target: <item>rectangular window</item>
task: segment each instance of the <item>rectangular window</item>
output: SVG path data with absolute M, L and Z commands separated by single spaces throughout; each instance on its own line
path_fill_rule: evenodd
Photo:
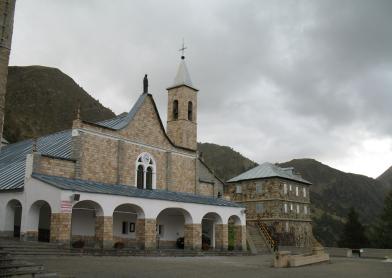
M 304 213 L 306 216 L 308 212 L 307 207 L 308 206 L 304 205 Z
M 236 185 L 236 192 L 237 194 L 241 194 L 242 193 L 242 189 L 241 185 Z
M 301 213 L 300 212 L 300 207 L 298 203 L 296 207 L 297 209 L 297 214 Z
M 126 222 L 122 222 L 122 234 L 128 234 L 128 223 Z
M 288 206 L 286 202 L 284 205 L 284 213 L 288 213 Z
M 296 188 L 296 196 L 299 196 L 299 189 L 297 185 Z
M 292 185 L 290 183 L 289 187 L 289 191 L 292 191 Z
M 261 192 L 262 194 L 262 183 L 258 183 L 257 185 L 256 183 L 256 193 L 260 194 Z
M 263 211 L 263 203 L 256 203 L 256 213 L 262 213 Z
M 285 229 L 288 234 L 289 231 L 289 222 L 286 222 L 285 225 Z
M 161 238 L 163 236 L 164 232 L 164 225 L 158 225 L 158 234 Z
M 306 195 L 306 188 L 304 186 L 303 191 L 303 197 L 306 197 L 307 193 Z
M 135 223 L 129 223 L 129 231 L 130 233 L 134 233 L 135 231 Z
M 293 204 L 290 204 L 290 211 L 293 211 Z
M 287 185 L 285 182 L 283 185 L 283 189 L 285 196 L 287 193 Z

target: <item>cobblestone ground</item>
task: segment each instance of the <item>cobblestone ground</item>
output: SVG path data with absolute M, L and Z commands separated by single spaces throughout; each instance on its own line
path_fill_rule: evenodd
M 299 277 L 304 278 L 308 277 L 349 278 L 369 277 L 374 278 L 392 277 L 392 263 L 386 263 L 376 259 L 344 258 L 332 258 L 331 263 L 326 263 L 303 267 L 284 269 L 275 269 L 270 266 L 271 256 L 227 257 L 115 257 L 98 257 L 84 256 L 82 257 L 36 257 L 27 259 L 31 261 L 44 264 L 46 270 L 76 277 L 151 277 L 155 278 L 176 277 L 186 278 L 199 277 L 206 277 L 210 278 L 221 277 L 227 278 L 234 277 L 238 278 L 257 277 L 288 277 L 292 278 Z

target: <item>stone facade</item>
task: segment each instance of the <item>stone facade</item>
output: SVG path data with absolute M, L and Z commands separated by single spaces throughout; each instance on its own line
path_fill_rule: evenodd
M 309 185 L 304 183 L 278 178 L 266 178 L 268 179 L 245 180 L 228 184 L 226 195 L 232 200 L 246 205 L 247 224 L 254 225 L 259 216 L 261 220 L 266 223 L 275 239 L 279 241 L 281 245 L 293 245 L 302 247 L 310 244 L 313 237 L 312 230 L 310 208 Z M 240 192 L 237 191 L 240 186 Z
M 13 23 L 15 7 L 15 0 L 0 0 L 0 20 L 2 27 L 0 30 L 0 148 L 1 144 L 3 132 L 5 111 L 5 100 L 8 71 L 9 58 L 10 54 L 12 37 L 13 29 Z
M 181 86 L 177 87 L 168 89 L 168 94 L 167 133 L 170 138 L 174 143 L 174 144 L 188 149 L 197 150 L 197 91 L 189 87 L 185 86 Z M 192 118 L 190 121 L 188 118 L 188 106 L 190 102 L 192 105 Z M 177 118 L 174 114 L 174 102 L 178 101 Z
M 118 131 L 107 129 L 78 120 L 73 122 L 73 129 L 79 131 L 72 137 L 72 156 L 75 161 L 75 174 L 77 178 L 115 184 L 136 185 L 136 159 L 141 153 L 146 152 L 152 156 L 156 163 L 156 188 L 181 192 L 196 193 L 196 166 L 197 156 L 196 152 L 175 147 L 171 144 L 162 127 L 151 96 L 147 96 L 142 105 L 128 126 Z

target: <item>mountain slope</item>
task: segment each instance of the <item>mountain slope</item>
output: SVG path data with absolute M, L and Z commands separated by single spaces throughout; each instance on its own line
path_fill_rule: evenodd
M 209 167 L 213 169 L 217 176 L 225 181 L 235 176 L 256 166 L 257 164 L 249 159 L 243 156 L 238 152 L 227 146 L 222 146 L 210 143 L 198 143 L 198 150 L 202 155 L 206 163 Z
M 391 167 L 387 169 L 384 173 L 377 178 L 377 180 L 384 183 L 391 189 L 392 189 L 392 165 Z
M 335 215 L 344 217 L 347 213 L 349 208 L 353 207 L 360 212 L 361 219 L 367 223 L 372 222 L 374 216 L 381 212 L 386 191 L 386 187 L 380 182 L 374 179 L 361 175 L 343 172 L 323 164 L 313 159 L 295 159 L 281 164 L 279 164 L 285 167 L 294 167 L 306 179 L 313 183 L 311 190 L 311 195 L 314 205 L 321 209 Z
M 28 138 L 32 138 L 70 128 L 76 116 L 77 107 L 80 101 L 81 118 L 90 121 L 98 121 L 114 117 L 115 115 L 111 110 L 103 106 L 86 92 L 69 77 L 58 69 L 40 66 L 28 66 L 26 67 L 9 67 L 5 108 L 5 117 L 4 136 L 8 141 L 13 142 L 19 141 Z

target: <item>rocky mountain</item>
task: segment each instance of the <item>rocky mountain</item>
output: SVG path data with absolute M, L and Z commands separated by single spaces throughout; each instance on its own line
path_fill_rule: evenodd
M 114 117 L 115 115 L 111 110 L 101 105 L 98 100 L 92 97 L 71 78 L 56 68 L 52 68 L 40 66 L 28 66 L 24 67 L 9 67 L 5 108 L 5 116 L 4 137 L 10 142 L 15 142 L 28 138 L 32 138 L 70 128 L 76 116 L 77 109 L 80 103 L 81 118 L 90 121 L 98 121 Z
M 392 165 L 391 167 L 387 169 L 384 173 L 377 178 L 377 180 L 384 183 L 391 189 L 392 189 Z

